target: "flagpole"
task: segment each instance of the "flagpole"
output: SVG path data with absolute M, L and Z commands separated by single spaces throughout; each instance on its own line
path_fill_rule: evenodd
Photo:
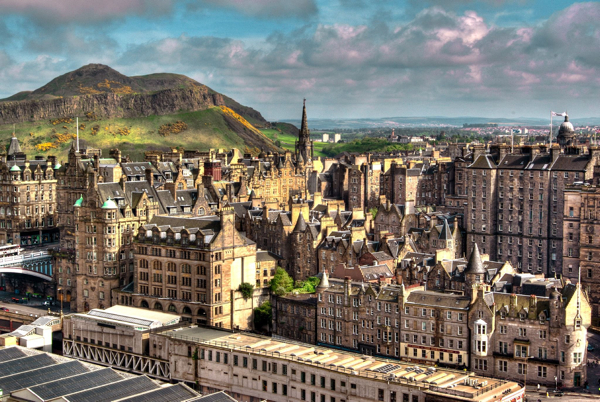
M 512 129 L 511 134 L 511 154 L 515 153 L 514 152 L 514 129 Z
M 551 149 L 552 145 L 553 133 L 552 134 L 553 126 L 553 114 L 551 111 L 551 118 L 550 131 L 549 146 Z
M 78 117 L 76 117 L 77 135 L 76 141 L 77 149 L 78 154 L 79 152 L 79 130 Z

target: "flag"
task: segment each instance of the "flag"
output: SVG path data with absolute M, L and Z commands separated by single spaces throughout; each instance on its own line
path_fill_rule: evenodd
M 560 113 L 554 112 L 552 110 L 551 115 L 552 116 L 565 116 L 568 114 L 565 112 L 558 112 Z

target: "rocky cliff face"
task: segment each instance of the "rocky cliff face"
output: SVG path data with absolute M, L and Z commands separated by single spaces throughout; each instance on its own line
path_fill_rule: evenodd
M 64 117 L 83 116 L 89 112 L 95 113 L 98 117 L 109 118 L 124 118 L 143 117 L 153 115 L 164 115 L 176 113 L 183 111 L 193 111 L 204 110 L 211 107 L 225 105 L 223 95 L 209 91 L 207 87 L 196 86 L 178 89 L 168 89 L 146 94 L 126 94 L 104 93 L 92 95 L 69 96 L 62 98 L 47 100 L 26 100 L 14 102 L 0 102 L 0 124 L 10 124 Z

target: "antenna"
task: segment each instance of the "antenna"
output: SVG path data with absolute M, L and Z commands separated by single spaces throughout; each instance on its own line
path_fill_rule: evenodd
M 15 137 L 15 124 L 13 124 L 13 137 Z
M 76 143 L 76 150 L 79 154 L 80 149 L 79 148 L 79 130 L 78 117 L 76 117 L 76 123 L 77 129 L 76 127 L 77 132 Z

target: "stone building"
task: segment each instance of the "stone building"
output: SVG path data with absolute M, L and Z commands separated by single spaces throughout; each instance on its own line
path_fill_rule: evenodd
M 374 239 L 379 240 L 382 232 L 388 232 L 398 236 L 402 236 L 406 234 L 409 228 L 417 226 L 417 220 L 414 211 L 414 204 L 410 202 L 406 205 L 392 204 L 385 196 L 381 196 L 381 201 L 377 208 L 377 213 L 374 218 Z
M 133 288 L 114 293 L 118 303 L 180 314 L 185 319 L 196 323 L 229 328 L 252 329 L 252 308 L 257 305 L 262 293 L 260 288 L 256 290 L 255 296 L 245 299 L 238 289 L 242 283 L 256 284 L 256 244 L 239 233 L 235 228 L 233 207 L 225 206 L 219 215 L 200 218 L 183 218 L 155 216 L 139 229 L 134 243 L 136 266 Z
M 223 390 L 239 401 L 248 402 L 260 400 L 318 401 L 437 402 L 471 401 L 476 402 L 494 402 L 522 400 L 524 392 L 523 387 L 515 382 L 476 376 L 469 372 L 419 365 L 377 357 L 369 357 L 343 350 L 321 347 L 277 337 L 270 338 L 249 333 L 240 333 L 195 326 L 179 326 L 140 331 L 146 339 L 149 351 L 141 354 L 128 351 L 118 343 L 104 345 L 92 344 L 83 341 L 80 331 L 66 332 L 63 347 L 67 356 L 90 362 L 95 356 L 116 367 L 168 381 L 182 381 L 204 393 Z M 120 321 L 130 320 L 128 316 Z M 99 333 L 98 326 L 92 322 Z
M 537 272 L 551 275 L 562 272 L 563 244 L 563 191 L 566 186 L 580 181 L 591 180 L 600 152 L 600 148 L 592 147 L 587 154 L 582 148 L 553 146 L 549 151 L 545 145 L 526 146 L 515 149 L 515 153 L 510 153 L 510 147 L 502 144 L 492 146 L 489 154 L 482 145 L 472 145 L 473 153 L 455 161 L 456 181 L 456 190 L 466 204 L 464 224 L 467 233 L 466 252 L 470 253 L 474 243 L 480 244 L 483 253 L 489 254 L 492 260 L 507 260 L 518 269 L 527 272 Z M 560 128 L 559 135 L 572 132 L 572 125 L 566 121 Z
M 600 315 L 600 222 L 598 218 L 600 214 L 600 188 L 596 185 L 577 185 L 567 187 L 564 192 L 563 231 L 564 235 L 563 244 L 563 276 L 574 282 L 581 282 L 583 288 L 588 293 L 592 307 L 592 315 L 596 320 Z
M 272 333 L 282 337 L 308 343 L 315 343 L 317 339 L 317 296 L 314 294 L 291 294 L 286 296 L 279 296 L 275 297 L 273 313 Z
M 325 160 L 322 172 L 314 171 L 309 179 L 311 183 L 316 183 L 314 187 L 315 192 L 321 193 L 323 197 L 343 200 L 347 210 L 376 208 L 379 203 L 380 191 L 380 182 L 382 175 L 382 164 L 378 161 L 372 161 L 370 155 L 350 155 L 346 154 L 338 160 L 329 158 Z
M 554 290 L 547 294 L 546 285 L 530 274 L 532 281 L 522 278 L 508 286 L 497 287 L 512 272 L 510 265 L 484 263 L 476 246 L 467 265 L 460 273 L 454 287 L 450 285 L 440 291 L 424 287 L 421 283 L 393 285 L 375 283 L 353 282 L 349 276 L 343 280 L 328 278 L 317 288 L 317 344 L 353 350 L 363 354 L 371 354 L 424 364 L 437 364 L 445 367 L 468 368 L 477 372 L 504 378 L 518 378 L 526 372 L 525 366 L 529 360 L 530 370 L 536 369 L 535 383 L 553 384 L 555 374 L 565 387 L 580 386 L 585 380 L 586 329 L 590 322 L 591 311 L 587 296 L 579 287 L 567 282 L 560 291 Z M 506 293 L 507 290 L 520 291 L 525 294 Z M 490 283 L 501 290 L 493 292 Z M 280 324 L 279 330 L 283 333 L 287 330 Z
M 45 160 L 39 156 L 32 160 L 27 160 L 26 155 L 22 152 L 17 138 L 13 136 L 7 154 L 0 156 L 0 245 L 15 244 L 23 247 L 38 246 L 59 241 L 59 233 L 56 213 L 57 199 L 55 170 L 60 167 L 56 163 L 56 158 L 51 156 Z
M 561 292 L 553 291 L 550 296 L 522 295 L 494 292 L 484 282 L 485 271 L 477 247 L 474 248 L 466 274 L 466 294 L 472 298 L 468 321 L 471 334 L 471 359 L 470 366 L 474 371 L 502 378 L 517 378 L 529 376 L 530 381 L 543 384 L 554 384 L 554 376 L 566 387 L 582 386 L 586 379 L 586 340 L 587 328 L 590 324 L 591 310 L 587 295 L 581 291 L 581 286 L 569 284 L 564 287 Z

